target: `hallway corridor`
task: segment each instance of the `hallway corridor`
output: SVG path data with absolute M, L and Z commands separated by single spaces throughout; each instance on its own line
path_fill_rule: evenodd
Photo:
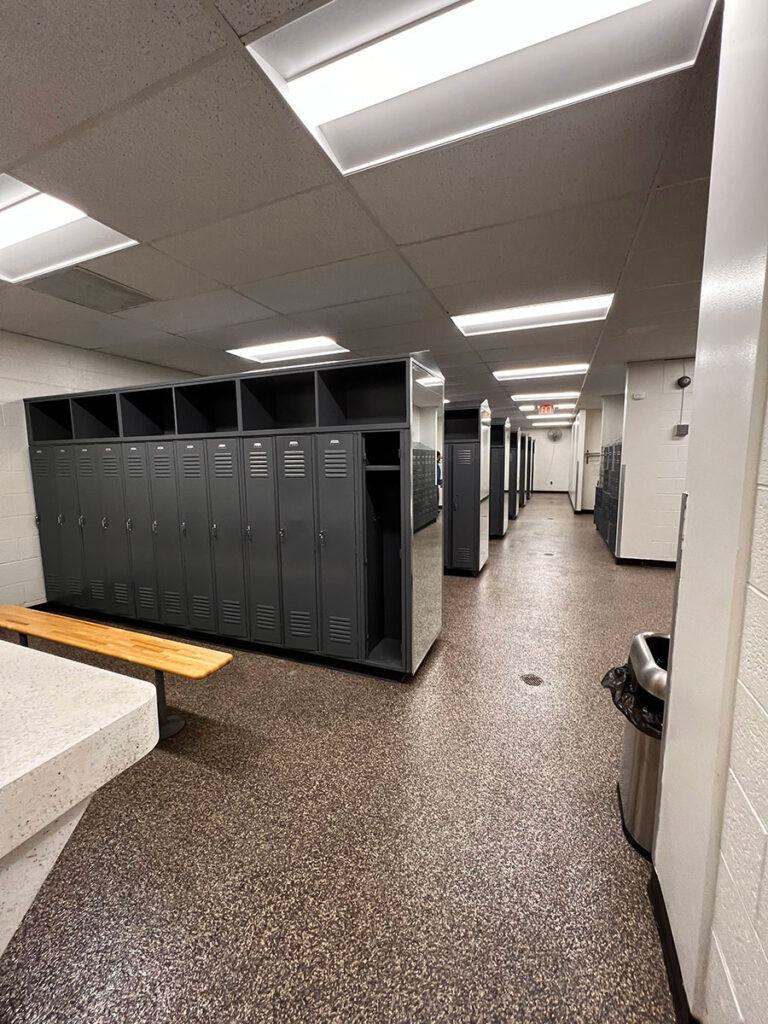
M 645 890 L 650 868 L 622 838 L 615 795 L 623 721 L 599 683 L 606 669 L 625 660 L 632 635 L 644 629 L 669 630 L 674 576 L 669 569 L 616 566 L 588 516 L 574 516 L 565 494 L 535 494 L 503 540 L 492 541 L 489 562 L 478 578 L 446 577 L 443 635 L 410 686 L 236 650 L 234 662 L 208 681 L 168 681 L 169 702 L 184 709 L 189 726 L 97 794 L 0 963 L 0 1022 L 13 1024 L 502 1024 L 671 1024 L 673 1017 L 661 953 Z M 35 641 L 34 646 L 134 674 L 135 668 Z M 526 685 L 527 673 L 540 677 L 541 685 Z

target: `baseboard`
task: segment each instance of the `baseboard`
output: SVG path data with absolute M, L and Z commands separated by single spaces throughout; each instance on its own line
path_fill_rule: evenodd
M 614 556 L 617 565 L 629 565 L 645 567 L 653 567 L 674 569 L 676 565 L 676 561 L 645 559 L 620 557 Z
M 677 1024 L 701 1024 L 698 1018 L 692 1015 L 684 986 L 679 962 L 660 884 L 654 868 L 648 884 L 648 894 L 659 935 Z

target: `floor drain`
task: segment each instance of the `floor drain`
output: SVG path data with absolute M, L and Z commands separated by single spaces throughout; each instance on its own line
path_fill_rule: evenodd
M 523 674 L 520 678 L 526 685 L 533 686 L 539 686 L 543 685 L 543 679 L 539 676 L 535 674 Z

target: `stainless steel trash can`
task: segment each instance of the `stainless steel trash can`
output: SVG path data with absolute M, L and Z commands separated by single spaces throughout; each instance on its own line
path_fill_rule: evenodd
M 625 833 L 639 852 L 650 858 L 654 837 L 664 703 L 667 693 L 667 667 L 669 651 L 669 635 L 646 632 L 634 636 L 630 649 L 628 664 L 621 669 L 614 669 L 603 681 L 612 691 L 614 702 L 626 717 L 621 766 L 618 787 L 621 814 Z

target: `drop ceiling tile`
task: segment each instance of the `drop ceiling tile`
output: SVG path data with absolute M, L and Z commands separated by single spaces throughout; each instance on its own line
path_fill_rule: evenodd
M 207 293 L 171 300 L 150 303 L 127 310 L 119 314 L 120 318 L 139 323 L 145 323 L 173 333 L 186 334 L 272 317 L 272 312 L 231 290 L 223 289 Z
M 279 312 L 287 314 L 302 312 L 416 290 L 420 285 L 417 277 L 400 256 L 394 252 L 381 252 L 338 262 L 239 286 L 239 291 Z
M 0 170 L 73 126 L 106 110 L 139 91 L 222 47 L 229 40 L 226 30 L 201 0 L 165 3 L 154 0 L 112 0 L 108 3 L 80 3 L 76 10 L 58 0 L 5 0 L 2 6 L 2 31 L 0 35 L 0 91 L 14 102 L 4 102 L 0 111 Z
M 161 300 L 173 299 L 213 291 L 217 288 L 217 282 L 175 261 L 147 245 L 132 247 L 85 262 L 80 265 L 95 273 Z
M 19 179 L 65 199 L 117 230 L 144 241 L 188 230 L 332 180 L 337 176 L 326 156 L 285 109 L 244 52 L 229 55 L 84 131 L 18 168 Z
M 657 189 L 651 193 L 646 212 L 634 243 L 634 250 L 655 249 L 690 244 L 703 248 L 706 228 L 709 180 L 700 180 Z
M 422 290 L 352 303 L 295 315 L 291 318 L 296 322 L 305 325 L 315 333 L 322 334 L 347 329 L 354 331 L 377 327 L 418 322 L 443 317 L 444 311 L 428 292 Z
M 147 362 L 202 375 L 211 375 L 238 372 L 243 369 L 242 360 L 189 341 L 176 338 L 171 338 L 161 343 L 137 342 L 117 342 L 100 347 L 100 351 L 114 355 Z
M 198 344 L 223 350 L 255 344 L 296 339 L 306 336 L 306 332 L 298 325 L 283 317 L 273 317 L 225 327 L 214 328 L 198 331 L 188 331 L 185 336 Z
M 350 181 L 382 225 L 400 245 L 462 232 L 635 192 L 648 192 L 674 115 L 679 107 L 687 72 L 646 83 L 556 111 L 352 176 Z
M 528 348 L 511 353 L 502 351 L 485 353 L 483 358 L 486 365 L 493 371 L 526 367 L 538 367 L 549 364 L 576 363 L 589 363 L 594 349 L 575 348 L 553 351 Z M 572 380 L 577 381 L 579 377 L 575 376 L 570 378 L 560 378 L 564 381 Z
M 631 252 L 621 278 L 621 290 L 648 288 L 671 284 L 701 281 L 704 247 L 701 242 L 666 247 L 659 249 L 635 249 Z
M 242 36 L 285 16 L 291 14 L 297 17 L 303 7 L 317 7 L 318 3 L 308 3 L 308 0 L 214 0 L 215 5 L 238 34 Z
M 156 247 L 202 272 L 231 286 L 383 250 L 388 247 L 387 240 L 342 185 L 334 185 L 278 201 L 267 206 L 158 242 Z
M 401 252 L 450 313 L 454 314 L 588 294 L 597 294 L 614 290 L 632 238 L 643 208 L 643 197 L 634 195 L 609 201 L 404 247 Z
M 374 328 L 363 331 L 340 331 L 335 340 L 354 351 L 367 350 L 398 352 L 426 350 L 446 352 L 451 351 L 466 352 L 472 350 L 466 339 L 448 318 L 435 320 Z
M 596 344 L 603 327 L 603 321 L 541 328 L 533 330 L 516 331 L 474 336 L 468 340 L 473 348 L 483 354 L 505 350 L 512 353 L 525 349 L 533 351 L 565 350 L 573 348 L 592 350 Z
M 693 282 L 629 291 L 622 291 L 615 301 L 613 317 L 619 323 L 636 324 L 652 323 L 659 315 L 682 310 L 688 311 L 693 310 L 698 311 L 701 287 L 699 282 Z

